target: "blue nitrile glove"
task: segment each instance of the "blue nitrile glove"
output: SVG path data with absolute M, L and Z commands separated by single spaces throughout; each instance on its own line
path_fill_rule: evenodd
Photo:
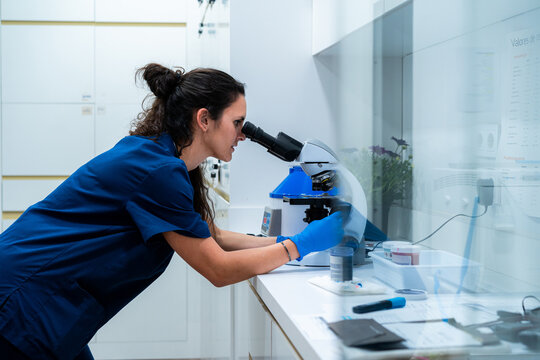
M 320 220 L 312 221 L 301 233 L 289 238 L 296 246 L 300 256 L 297 260 L 301 260 L 306 255 L 312 252 L 325 250 L 339 244 L 343 238 L 344 232 L 342 226 L 342 216 L 341 212 L 337 212 Z

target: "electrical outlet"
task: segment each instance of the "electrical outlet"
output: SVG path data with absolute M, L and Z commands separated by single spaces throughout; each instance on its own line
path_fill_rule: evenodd
M 484 179 L 477 179 L 477 190 L 478 200 L 480 205 L 489 206 L 493 205 L 494 183 L 493 178 L 488 178 Z

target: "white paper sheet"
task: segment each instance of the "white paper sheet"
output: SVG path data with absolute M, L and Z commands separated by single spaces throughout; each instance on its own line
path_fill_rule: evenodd
M 482 346 L 480 342 L 467 333 L 448 324 L 449 323 L 442 322 L 416 323 L 396 323 L 383 325 L 389 330 L 406 339 L 404 345 L 410 348 L 418 349 L 437 348 L 453 347 Z
M 470 305 L 470 303 L 457 303 L 451 299 L 432 298 L 422 301 L 408 301 L 404 308 L 385 310 L 362 314 L 354 314 L 351 307 L 340 313 L 333 311 L 329 311 L 323 316 L 327 322 L 333 322 L 345 319 L 351 319 L 370 318 L 374 319 L 381 324 L 386 324 L 400 322 L 425 321 L 446 319 L 453 318 L 464 326 L 476 323 L 481 323 L 496 320 L 497 318 L 496 312 L 480 306 L 476 307 Z

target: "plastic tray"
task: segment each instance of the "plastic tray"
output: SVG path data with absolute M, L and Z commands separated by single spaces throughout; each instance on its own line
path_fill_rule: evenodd
M 431 293 L 448 292 L 454 292 L 461 288 L 473 291 L 476 287 L 481 274 L 482 268 L 480 264 L 448 252 L 437 250 L 424 250 L 420 251 L 419 265 L 399 265 L 385 258 L 383 251 L 372 252 L 371 257 L 373 261 L 375 277 L 397 289 L 404 288 L 410 288 L 426 290 Z

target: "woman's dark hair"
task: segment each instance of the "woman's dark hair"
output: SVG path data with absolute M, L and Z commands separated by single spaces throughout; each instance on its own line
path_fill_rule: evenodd
M 158 64 L 151 63 L 137 70 L 136 78 L 143 77 L 155 97 L 150 107 L 145 107 L 148 97 L 143 102 L 143 110 L 132 124 L 130 135 L 155 136 L 156 138 L 163 133 L 168 133 L 178 147 L 181 155 L 182 149 L 190 145 L 193 140 L 193 116 L 196 111 L 202 108 L 207 109 L 212 120 L 219 120 L 225 108 L 231 105 L 239 96 L 245 94 L 244 85 L 223 71 L 207 68 L 198 68 L 186 73 L 182 68 L 175 70 L 170 69 Z M 208 188 L 204 181 L 202 166 L 188 172 L 194 189 L 194 208 L 213 229 L 213 222 L 214 214 L 208 194 Z

